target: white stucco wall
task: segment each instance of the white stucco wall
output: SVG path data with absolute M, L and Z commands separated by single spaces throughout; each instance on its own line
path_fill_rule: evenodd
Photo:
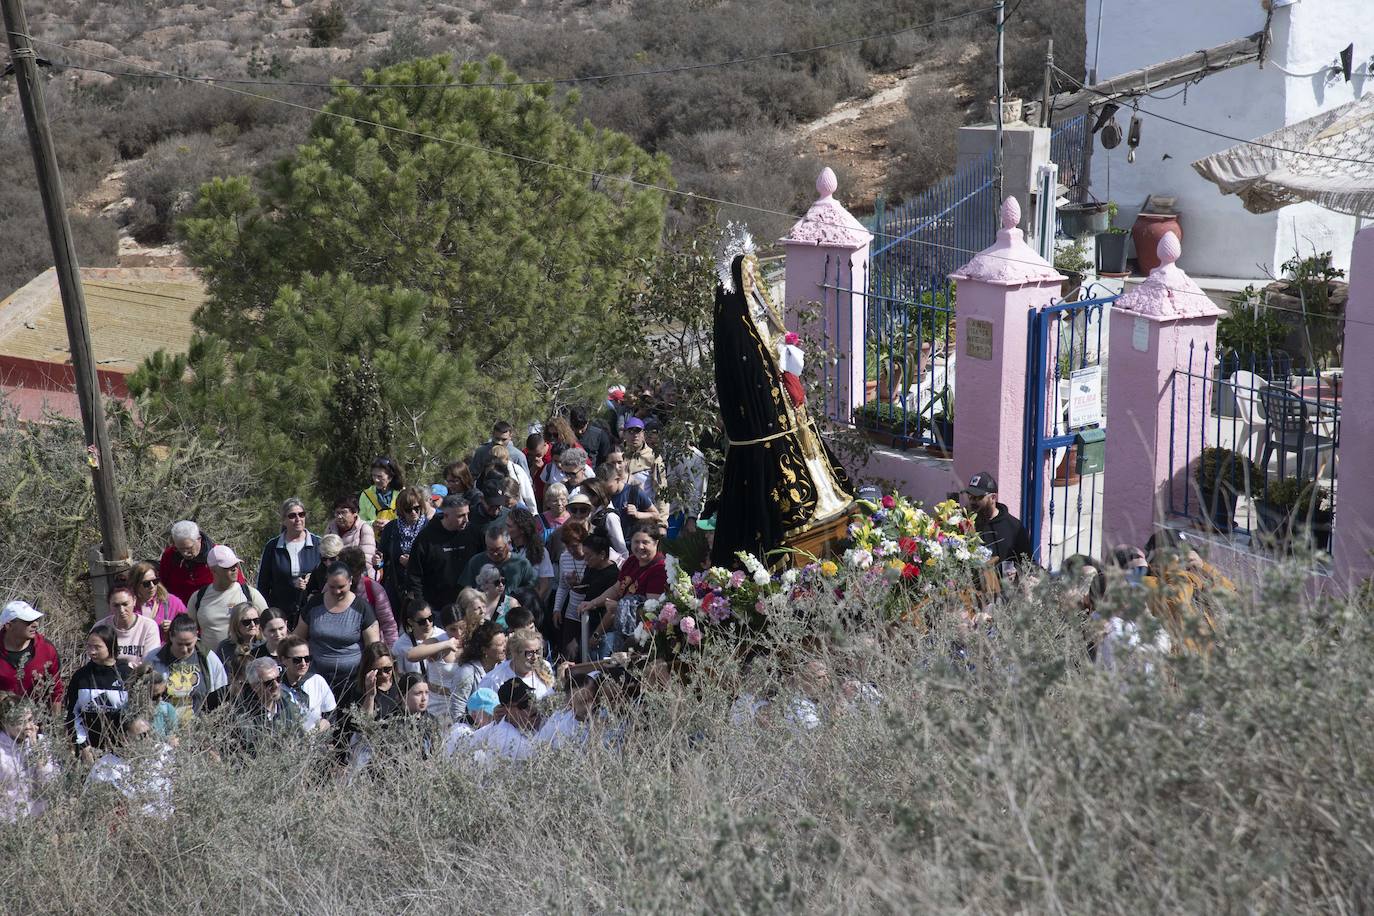
M 1346 262 L 1358 221 L 1305 203 L 1260 216 L 1245 211 L 1235 196 L 1224 196 L 1191 168 L 1192 161 L 1236 145 L 1235 141 L 1197 131 L 1142 113 L 1142 139 L 1134 165 L 1126 162 L 1126 142 L 1111 152 L 1095 145 L 1093 159 L 1093 191 L 1099 198 L 1115 200 L 1121 208 L 1120 221 L 1131 220 L 1149 193 L 1177 196 L 1186 242 L 1181 266 L 1194 275 L 1250 278 L 1273 273 L 1297 249 L 1334 250 L 1338 264 Z M 1087 0 L 1087 69 L 1097 60 L 1099 81 L 1257 32 L 1264 26 L 1265 14 L 1259 0 L 1153 0 L 1147 11 L 1136 0 Z M 1360 74 L 1350 83 L 1328 83 L 1324 77 L 1291 78 L 1272 66 L 1251 65 L 1214 75 L 1175 98 L 1141 100 L 1144 110 L 1241 139 L 1251 139 L 1349 101 L 1374 87 L 1372 78 Z M 1301 0 L 1275 13 L 1270 58 L 1292 71 L 1309 72 L 1334 59 L 1345 45 L 1354 41 L 1356 71 L 1374 54 L 1374 16 L 1369 0 Z M 1124 131 L 1128 129 L 1130 110 L 1126 107 L 1116 115 Z M 1099 3 L 1102 13 L 1101 48 L 1096 49 Z M 1177 88 L 1158 93 L 1168 98 Z

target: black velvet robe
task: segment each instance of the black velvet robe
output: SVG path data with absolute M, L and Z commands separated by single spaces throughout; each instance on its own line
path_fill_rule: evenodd
M 741 277 L 742 257 L 736 257 L 732 266 L 736 293 L 717 287 L 714 316 L 715 380 L 725 433 L 728 441 L 712 557 L 713 566 L 738 567 L 737 551 L 746 551 L 769 563 L 768 553 L 782 546 L 785 536 L 806 530 L 813 522 L 819 496 L 789 409 L 779 367 L 751 317 Z M 824 460 L 828 462 L 839 486 L 849 489 L 848 477 L 818 437 Z

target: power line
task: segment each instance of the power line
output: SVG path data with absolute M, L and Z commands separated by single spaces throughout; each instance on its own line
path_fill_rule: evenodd
M 1135 105 L 1134 110 L 1166 122 L 1185 128 L 1241 144 L 1295 155 L 1374 167 L 1374 161 L 1362 160 L 1278 146 L 1253 140 L 1249 140 L 1178 120 Z M 1118 101 L 1122 96 L 1107 93 L 1085 84 L 1056 65 L 1053 68 L 1079 88 L 1110 101 Z M 1135 97 L 1149 93 L 1122 93 Z
M 144 74 L 69 65 L 57 65 L 119 77 L 176 80 L 213 84 L 318 88 L 326 89 L 349 88 L 364 90 L 395 89 L 438 89 L 515 88 L 544 85 L 566 85 L 707 70 L 819 52 L 903 35 L 995 10 L 995 5 L 968 11 L 893 31 L 862 36 L 803 48 L 787 49 L 725 60 L 577 77 L 564 77 L 535 80 L 423 83 L 374 83 L 267 80 L 168 73 Z M 99 55 L 26 36 L 32 42 L 109 60 Z

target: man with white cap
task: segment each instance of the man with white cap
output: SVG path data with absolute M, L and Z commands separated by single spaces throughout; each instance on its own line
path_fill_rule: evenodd
M 27 602 L 17 600 L 6 603 L 0 616 L 0 691 L 40 699 L 47 699 L 55 707 L 60 707 L 63 687 L 60 676 L 58 655 L 54 647 L 37 631 L 43 614 Z
M 199 626 L 202 644 L 215 647 L 229 636 L 229 619 L 233 607 L 244 602 L 252 603 L 259 611 L 267 609 L 266 600 L 256 588 L 239 581 L 240 560 L 230 547 L 221 544 L 210 549 L 206 561 L 213 575 L 212 583 L 199 589 L 187 604 L 187 612 Z

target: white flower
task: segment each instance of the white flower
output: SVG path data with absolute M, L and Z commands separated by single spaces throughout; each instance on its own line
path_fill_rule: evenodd
M 679 564 L 676 557 L 668 553 L 665 557 L 665 571 L 668 582 L 672 583 L 677 580 L 679 572 Z
M 965 562 L 971 559 L 971 555 L 964 545 L 960 545 L 954 552 L 955 559 L 961 562 Z
M 660 599 L 652 598 L 648 598 L 643 603 L 642 609 L 646 613 L 656 615 L 662 603 Z
M 925 551 L 929 559 L 939 559 L 943 557 L 945 552 L 942 544 L 934 540 L 925 543 Z
M 768 585 L 771 581 L 771 577 L 767 569 L 761 567 L 753 571 L 752 578 L 756 585 L 763 586 Z
M 873 564 L 873 556 L 871 552 L 865 549 L 859 548 L 851 548 L 845 552 L 843 559 L 846 565 L 861 569 L 867 569 Z
M 790 588 L 795 584 L 799 577 L 799 571 L 794 568 L 790 568 L 782 573 L 781 578 L 781 582 L 785 587 Z
M 650 634 L 641 622 L 632 634 L 632 638 L 641 646 L 647 644 L 650 640 Z
M 879 552 L 884 556 L 891 556 L 898 553 L 900 549 L 897 541 L 890 539 L 883 539 L 879 546 Z
M 981 545 L 974 551 L 974 556 L 981 562 L 986 562 L 991 559 L 992 555 L 990 548 Z

